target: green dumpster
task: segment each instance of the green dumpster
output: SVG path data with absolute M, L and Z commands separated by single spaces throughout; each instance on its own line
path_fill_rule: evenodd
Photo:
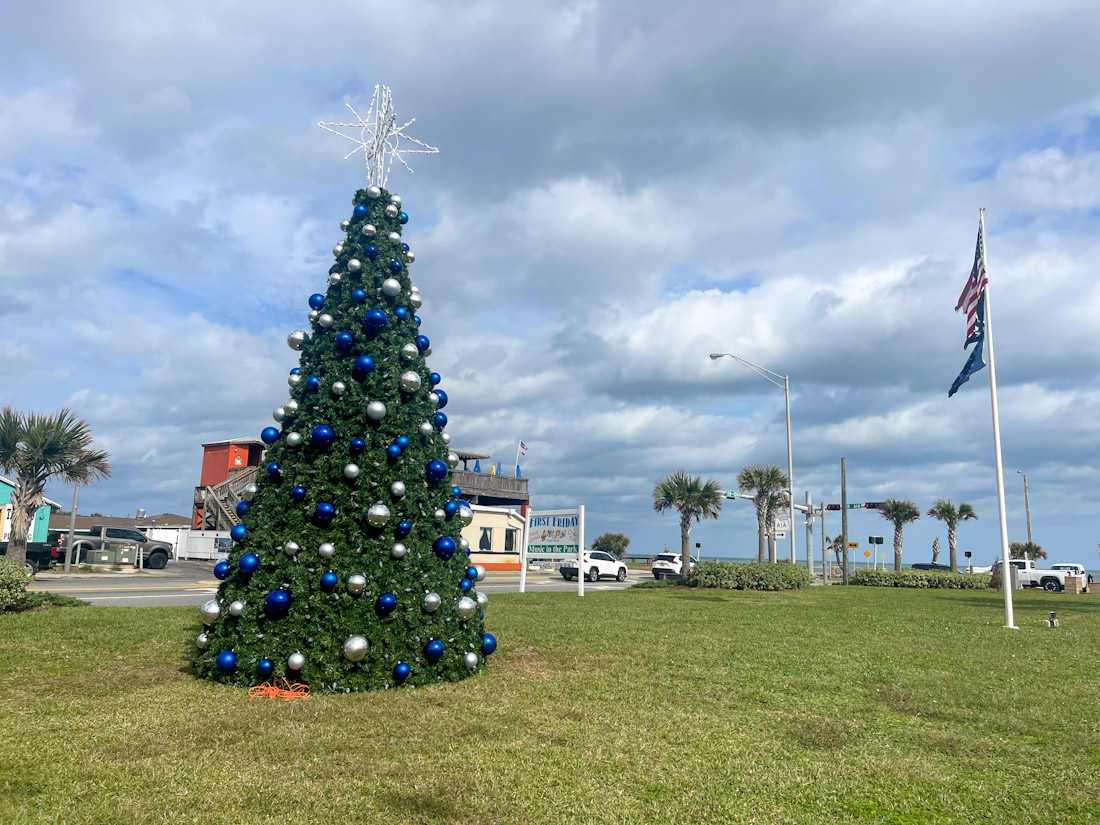
M 87 562 L 94 565 L 111 565 L 115 563 L 116 552 L 111 549 L 90 550 L 87 557 Z
M 115 549 L 115 556 L 114 563 L 121 565 L 135 565 L 137 558 L 137 548 L 133 546 L 124 546 Z

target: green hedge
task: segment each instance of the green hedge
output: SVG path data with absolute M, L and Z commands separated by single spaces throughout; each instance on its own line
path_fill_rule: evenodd
M 21 609 L 25 603 L 27 597 L 26 588 L 30 580 L 25 570 L 21 567 L 4 559 L 0 559 L 0 611 Z
M 700 561 L 695 566 L 687 583 L 689 586 L 739 590 L 760 590 L 771 591 L 800 589 L 812 583 L 811 575 L 805 567 L 788 563 L 750 563 L 746 564 L 715 561 Z
M 927 571 L 904 569 L 900 571 L 868 570 L 857 570 L 852 577 L 852 584 L 865 586 L 944 589 L 985 589 L 989 587 L 991 578 L 990 574 L 967 574 L 938 571 Z

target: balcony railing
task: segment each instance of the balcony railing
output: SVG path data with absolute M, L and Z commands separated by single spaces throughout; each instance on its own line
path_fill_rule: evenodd
M 517 478 L 504 475 L 497 475 L 455 469 L 451 474 L 454 485 L 459 486 L 466 494 L 471 495 L 521 499 L 529 502 L 528 478 Z

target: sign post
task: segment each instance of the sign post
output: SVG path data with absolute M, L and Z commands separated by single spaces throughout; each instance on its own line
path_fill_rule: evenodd
M 560 560 L 575 557 L 577 562 L 578 596 L 584 596 L 583 552 L 584 548 L 584 504 L 575 509 L 566 510 L 528 511 L 523 550 L 521 557 L 521 592 L 525 591 L 527 559 L 531 558 L 538 559 Z

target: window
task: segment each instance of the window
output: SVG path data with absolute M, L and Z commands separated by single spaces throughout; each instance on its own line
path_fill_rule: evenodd
M 512 553 L 517 552 L 516 543 L 516 535 L 519 530 L 508 528 L 510 529 L 506 529 L 505 538 L 505 547 L 504 549 L 506 553 Z
M 481 551 L 488 552 L 492 552 L 492 528 L 488 527 L 482 527 L 480 530 L 480 538 L 478 548 Z

